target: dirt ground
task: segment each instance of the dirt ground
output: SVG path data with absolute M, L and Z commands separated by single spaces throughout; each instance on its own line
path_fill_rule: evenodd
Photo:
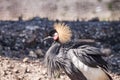
M 43 62 L 39 59 L 33 59 L 31 60 L 30 58 L 26 57 L 24 59 L 16 58 L 10 58 L 2 56 L 0 56 L 0 80 L 50 80 L 47 75 L 47 71 L 45 67 L 43 66 Z M 55 79 L 56 80 L 71 80 L 64 74 L 66 73 L 62 73 L 59 78 Z M 113 78 L 113 80 L 120 80 L 120 76 L 114 74 L 110 74 Z

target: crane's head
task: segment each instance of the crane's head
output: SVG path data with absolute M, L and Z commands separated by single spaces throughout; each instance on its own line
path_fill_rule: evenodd
M 55 40 L 53 41 L 57 41 L 63 44 L 70 41 L 72 36 L 72 31 L 71 31 L 69 26 L 68 26 L 63 23 L 55 23 L 53 27 L 54 29 L 49 32 L 49 36 L 44 39 L 45 40 L 51 38 Z

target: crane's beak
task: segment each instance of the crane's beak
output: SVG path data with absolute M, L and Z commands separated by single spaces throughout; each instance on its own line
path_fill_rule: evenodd
M 53 39 L 53 37 L 49 36 L 47 37 L 46 37 L 42 40 L 44 41 L 49 39 Z

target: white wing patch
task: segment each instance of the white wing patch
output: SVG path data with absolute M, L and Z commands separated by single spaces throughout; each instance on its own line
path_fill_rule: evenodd
M 85 77 L 86 75 L 87 80 L 109 80 L 109 78 L 104 71 L 100 68 L 96 68 L 90 67 L 81 62 L 75 55 L 72 51 L 69 50 L 68 55 L 69 53 L 68 57 L 69 55 L 71 59 L 73 64 L 84 74 Z

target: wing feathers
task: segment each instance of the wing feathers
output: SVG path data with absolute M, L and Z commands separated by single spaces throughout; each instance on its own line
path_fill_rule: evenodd
M 72 51 L 76 56 L 77 58 L 85 64 L 91 67 L 98 67 L 98 66 L 106 70 L 107 70 L 108 66 L 106 61 L 102 58 L 103 54 L 100 52 L 99 48 L 93 47 L 86 45 L 82 46 L 78 47 L 80 48 L 74 49 L 69 49 L 74 51 Z

